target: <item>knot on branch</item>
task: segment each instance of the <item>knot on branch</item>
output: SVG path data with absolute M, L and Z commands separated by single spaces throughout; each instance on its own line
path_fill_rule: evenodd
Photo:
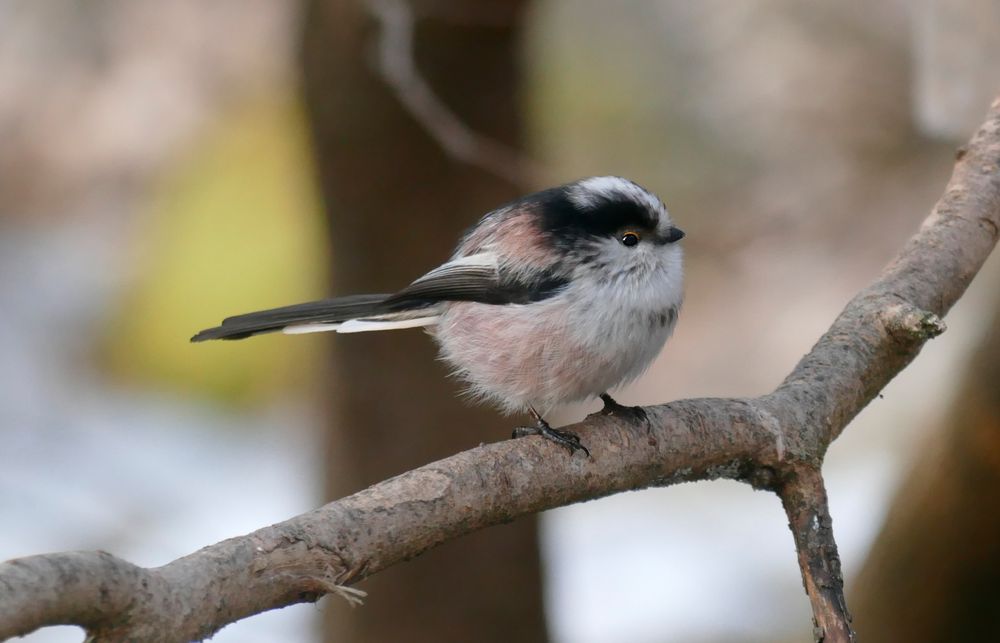
M 779 474 L 774 468 L 765 465 L 754 468 L 746 478 L 746 482 L 755 490 L 763 490 L 772 491 L 776 489 L 780 478 Z
M 922 342 L 942 334 L 947 328 L 943 320 L 936 314 L 919 308 L 908 303 L 904 302 L 884 309 L 879 313 L 879 319 L 888 334 L 898 341 L 909 343 Z

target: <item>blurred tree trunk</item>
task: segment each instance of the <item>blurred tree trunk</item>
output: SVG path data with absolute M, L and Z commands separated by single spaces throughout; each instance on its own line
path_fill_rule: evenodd
M 394 291 L 447 258 L 458 236 L 484 212 L 517 195 L 516 187 L 449 157 L 405 109 L 377 73 L 378 26 L 360 0 L 309 0 L 303 26 L 304 89 L 313 131 L 321 183 L 331 222 L 333 289 L 338 294 Z M 478 443 L 506 438 L 512 425 L 490 409 L 474 408 L 459 398 L 460 387 L 436 359 L 434 343 L 417 330 L 334 337 L 332 369 L 324 388 L 330 396 L 327 498 L 332 499 Z M 364 607 L 352 610 L 336 598 L 324 604 L 326 640 L 380 643 L 390 641 L 545 641 L 536 521 L 523 520 L 502 528 L 481 532 L 435 550 L 363 583 L 370 595 Z M 521 140 L 519 36 L 526 1 L 490 3 L 490 21 L 448 20 L 447 11 L 462 11 L 461 5 L 434 4 L 432 16 L 417 19 L 416 66 L 438 94 L 472 129 L 514 147 Z
M 998 306 L 989 332 L 972 362 L 949 416 L 950 425 L 939 433 L 904 483 L 859 578 L 852 598 L 857 629 L 866 643 L 949 643 L 959 641 L 997 641 L 997 607 L 1000 603 L 1000 310 Z

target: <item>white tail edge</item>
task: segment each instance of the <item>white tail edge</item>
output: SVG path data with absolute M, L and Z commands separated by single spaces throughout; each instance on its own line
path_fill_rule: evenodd
M 350 333 L 376 331 L 402 329 L 432 325 L 438 322 L 439 316 L 431 316 L 400 320 L 350 320 L 339 325 L 339 327 L 335 330 L 339 333 Z
M 292 335 L 299 334 L 303 334 L 332 331 L 336 330 L 343 324 L 339 323 L 313 323 L 289 326 L 282 329 L 282 333 Z

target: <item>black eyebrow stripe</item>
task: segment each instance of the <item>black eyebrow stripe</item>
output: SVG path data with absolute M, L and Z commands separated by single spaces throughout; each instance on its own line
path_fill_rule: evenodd
M 538 205 L 542 221 L 541 226 L 543 231 L 560 236 L 578 237 L 583 236 L 606 236 L 623 229 L 634 228 L 645 231 L 656 230 L 657 218 L 643 205 L 625 197 L 617 198 L 592 195 L 593 204 L 582 206 L 576 204 L 570 196 L 571 187 L 562 187 L 538 193 L 536 201 Z

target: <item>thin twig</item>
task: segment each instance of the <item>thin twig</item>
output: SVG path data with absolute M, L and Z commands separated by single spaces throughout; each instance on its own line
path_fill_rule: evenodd
M 482 169 L 522 189 L 531 187 L 543 172 L 538 165 L 515 150 L 499 142 L 474 132 L 441 100 L 418 71 L 414 59 L 414 43 L 415 21 L 412 9 L 406 0 L 367 0 L 366 5 L 369 12 L 379 22 L 378 62 L 381 75 L 395 92 L 401 103 L 450 156 L 456 159 Z

